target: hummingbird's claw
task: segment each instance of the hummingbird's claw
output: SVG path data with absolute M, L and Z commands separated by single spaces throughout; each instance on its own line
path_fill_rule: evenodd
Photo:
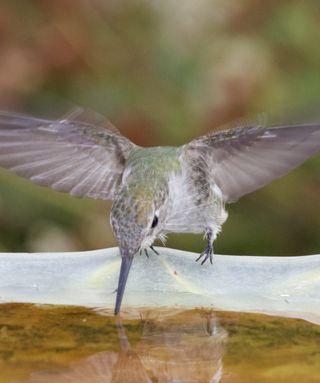
M 206 248 L 205 249 L 196 260 L 196 262 L 200 260 L 204 255 L 205 257 L 201 263 L 202 266 L 208 259 L 210 259 L 210 263 L 213 264 L 213 246 L 208 244 Z
M 143 250 L 147 258 L 149 258 L 149 254 L 147 249 L 145 247 L 144 249 L 140 249 L 139 253 L 141 256 L 142 252 Z M 155 254 L 159 255 L 158 251 L 152 246 L 150 246 L 150 248 Z
M 150 246 L 151 250 L 156 254 L 159 255 L 159 252 L 156 250 L 155 249 L 153 246 Z
M 213 252 L 214 254 L 213 247 L 213 232 L 211 228 L 207 228 L 206 232 L 205 233 L 205 238 L 206 238 L 208 242 L 206 247 L 204 250 L 196 260 L 196 262 L 200 260 L 204 255 L 205 257 L 201 263 L 202 266 L 208 259 L 209 258 L 210 259 L 210 263 L 213 264 Z

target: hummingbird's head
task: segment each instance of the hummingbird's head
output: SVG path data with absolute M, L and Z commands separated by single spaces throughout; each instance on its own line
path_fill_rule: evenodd
M 127 188 L 119 192 L 119 193 L 113 204 L 111 212 L 111 223 L 113 231 L 118 243 L 122 260 L 119 278 L 115 311 L 115 315 L 119 313 L 120 307 L 127 279 L 134 255 L 139 251 L 152 245 L 161 230 L 161 210 L 157 205 L 154 199 L 154 195 L 145 190 L 141 193 L 134 188 Z

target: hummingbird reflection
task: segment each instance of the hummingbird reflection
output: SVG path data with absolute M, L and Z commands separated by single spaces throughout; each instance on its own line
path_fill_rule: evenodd
M 106 122 L 82 119 L 74 115 L 56 121 L 52 121 L 11 114 L 0 113 L 0 165 L 30 179 L 38 184 L 51 187 L 56 190 L 70 193 L 71 195 L 113 200 L 111 215 L 111 224 L 120 249 L 122 259 L 116 299 L 115 314 L 119 313 L 126 283 L 134 255 L 141 250 L 147 252 L 157 238 L 162 239 L 170 232 L 189 233 L 204 233 L 207 241 L 207 246 L 198 258 L 202 264 L 208 260 L 212 263 L 213 243 L 227 217 L 225 205 L 263 186 L 269 182 L 284 175 L 320 150 L 320 124 L 264 127 L 260 126 L 241 127 L 207 134 L 179 147 L 161 147 L 143 148 L 134 144 Z
M 116 324 L 120 346 L 120 352 L 106 351 L 97 353 L 89 357 L 73 363 L 66 369 L 54 369 L 33 373 L 25 383 L 129 383 L 148 383 L 155 382 L 170 383 L 174 382 L 189 383 L 220 383 L 223 376 L 223 358 L 228 337 L 227 333 L 220 325 L 218 320 L 213 313 L 202 314 L 195 312 L 187 315 L 184 313 L 143 320 L 143 330 L 142 337 L 135 345 L 131 346 L 120 317 Z M 208 332 L 209 327 L 213 332 Z

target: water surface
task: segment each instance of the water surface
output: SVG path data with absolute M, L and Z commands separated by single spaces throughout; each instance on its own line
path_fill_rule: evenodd
M 168 310 L 143 310 L 138 317 L 120 321 L 111 316 L 102 315 L 104 310 L 95 311 L 80 307 L 52 306 L 39 306 L 28 304 L 2 304 L 0 308 L 0 383 L 22 382 L 31 383 L 53 383 L 164 382 L 223 382 L 227 383 L 254 382 L 309 382 L 320 382 L 320 326 L 302 320 L 274 317 L 265 315 L 199 310 L 176 311 Z

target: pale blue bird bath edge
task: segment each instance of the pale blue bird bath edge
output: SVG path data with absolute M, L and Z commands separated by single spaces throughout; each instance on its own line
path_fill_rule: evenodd
M 157 308 L 161 307 L 184 308 L 204 307 L 219 310 L 264 313 L 282 316 L 300 318 L 320 324 L 320 255 L 314 255 L 294 257 L 271 257 L 214 255 L 214 265 L 208 264 L 201 266 L 195 262 L 197 254 L 166 248 L 157 248 L 160 255 L 152 254 L 148 260 L 144 255 L 135 257 L 125 292 L 122 311 L 124 315 L 143 308 Z M 112 313 L 120 265 L 119 248 L 111 248 L 93 251 L 65 253 L 0 253 L 0 299 L 1 303 L 12 302 L 24 302 L 44 304 L 78 305 L 90 307 L 105 307 L 107 312 Z

